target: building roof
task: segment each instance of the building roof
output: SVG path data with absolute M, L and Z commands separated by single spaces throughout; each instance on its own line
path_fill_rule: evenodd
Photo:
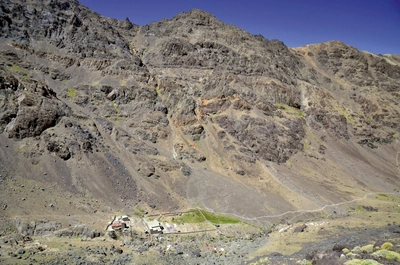
M 112 225 L 112 227 L 118 226 L 122 226 L 124 224 L 121 222 L 113 222 Z
M 159 221 L 155 220 L 151 220 L 153 221 L 146 221 L 147 224 L 149 228 L 157 227 L 161 226 L 160 225 Z
M 130 221 L 130 218 L 127 216 L 125 215 L 120 218 L 124 221 Z

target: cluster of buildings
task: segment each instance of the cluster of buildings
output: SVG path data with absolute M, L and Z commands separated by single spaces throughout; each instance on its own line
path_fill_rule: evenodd
M 122 231 L 130 227 L 131 225 L 131 219 L 126 215 L 122 216 L 116 216 L 108 225 L 106 230 L 109 231 Z
M 130 217 L 126 215 L 120 216 L 114 216 L 107 226 L 106 231 L 113 232 L 121 232 L 126 231 L 141 230 L 148 235 L 152 235 L 156 236 L 162 234 L 182 234 L 204 232 L 210 231 L 214 231 L 216 227 L 198 227 L 191 225 L 187 225 L 182 223 L 178 224 L 174 223 L 170 224 L 167 222 L 161 222 L 160 219 L 164 215 L 155 216 L 151 216 L 155 219 L 150 219 L 150 216 L 144 217 L 139 219 L 138 217 Z M 171 219 L 174 220 L 174 218 Z
M 122 215 L 124 216 L 115 216 L 112 220 L 108 225 L 106 230 L 109 231 L 122 231 L 126 230 L 130 228 L 134 225 L 133 221 L 134 220 L 126 215 Z M 162 234 L 164 229 L 164 228 L 160 222 L 156 219 L 149 221 L 144 218 L 142 221 L 142 224 L 144 228 L 145 233 L 154 235 L 157 234 Z

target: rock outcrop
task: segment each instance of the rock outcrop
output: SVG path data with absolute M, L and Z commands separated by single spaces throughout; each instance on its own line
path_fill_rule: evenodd
M 53 174 L 46 179 L 78 194 L 90 194 L 117 207 L 132 208 L 138 204 L 145 208 L 156 204 L 157 209 L 174 210 L 194 204 L 249 217 L 270 216 L 299 209 L 305 205 L 310 208 L 348 199 L 359 193 L 398 189 L 400 110 L 399 104 L 400 62 L 397 55 L 374 55 L 336 41 L 291 49 L 278 40 L 269 40 L 260 35 L 253 35 L 234 26 L 225 24 L 209 13 L 196 9 L 141 27 L 131 23 L 103 17 L 75 1 L 19 1 L 3 0 L 0 6 L 0 134 L 13 139 L 14 146 L 0 153 L 0 158 L 21 157 L 10 169 L 19 176 L 37 181 L 43 180 L 43 173 L 35 165 L 41 165 Z

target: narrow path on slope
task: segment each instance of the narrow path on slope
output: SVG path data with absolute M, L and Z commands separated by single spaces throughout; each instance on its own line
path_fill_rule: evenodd
M 396 150 L 397 154 L 396 155 L 396 165 L 399 172 L 399 177 L 400 175 L 400 166 L 399 159 L 400 151 L 398 151 Z M 397 138 L 396 141 L 395 148 L 397 148 L 398 144 L 399 144 L 399 140 Z
M 205 207 L 206 210 L 210 212 L 225 215 L 238 217 L 239 219 L 251 221 L 256 221 L 262 219 L 271 218 L 275 218 L 284 216 L 288 214 L 291 214 L 300 213 L 300 215 L 307 213 L 311 213 L 323 211 L 327 208 L 332 207 L 336 207 L 342 205 L 349 204 L 357 201 L 361 201 L 365 199 L 370 195 L 385 194 L 400 195 L 400 193 L 398 192 L 389 193 L 381 192 L 372 192 L 365 195 L 365 196 L 361 198 L 357 198 L 352 200 L 334 204 L 328 204 L 319 209 L 309 210 L 303 210 L 289 211 L 276 215 L 267 215 L 250 218 L 238 215 L 233 213 L 217 212 L 209 208 Z

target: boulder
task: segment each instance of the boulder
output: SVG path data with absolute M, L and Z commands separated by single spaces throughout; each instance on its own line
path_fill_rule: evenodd
M 301 224 L 303 225 L 300 225 L 294 228 L 293 233 L 299 233 L 304 232 L 307 227 L 307 225 L 305 224 Z
M 41 96 L 35 93 L 26 92 L 18 98 L 18 110 L 14 119 L 6 126 L 5 130 L 8 134 L 8 137 L 20 139 L 28 137 L 38 136 L 45 130 L 56 125 L 63 116 L 67 115 L 69 108 L 55 98 L 49 98 Z

